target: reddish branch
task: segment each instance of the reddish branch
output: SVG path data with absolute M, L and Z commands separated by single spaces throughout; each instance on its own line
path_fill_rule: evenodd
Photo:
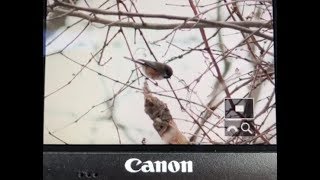
M 113 21 L 102 18 L 96 16 L 92 16 L 87 14 L 75 11 L 68 14 L 68 16 L 70 16 L 82 18 L 87 20 L 91 22 L 94 22 L 104 24 L 109 26 L 128 27 L 134 28 L 137 29 L 155 29 L 160 30 L 173 29 L 179 26 L 180 26 L 180 29 L 201 28 L 229 28 L 241 31 L 248 33 L 250 33 L 254 32 L 254 31 L 246 27 L 259 27 L 264 26 L 267 28 L 273 27 L 268 24 L 267 24 L 259 22 L 251 22 L 253 21 L 245 22 L 233 22 L 213 21 L 203 20 L 199 19 L 199 22 L 191 23 L 187 23 L 179 24 L 175 23 L 169 24 L 145 23 L 123 22 Z M 258 36 L 271 40 L 273 40 L 273 37 L 269 35 L 261 33 L 262 32 L 255 32 L 255 35 Z M 56 8 L 53 10 L 49 8 L 47 8 L 48 12 L 54 12 L 65 13 L 70 11 L 66 10 L 60 8 Z M 121 13 L 116 15 L 125 15 Z M 190 18 L 186 20 L 193 19 L 194 18 Z M 201 21 L 207 21 L 205 22 L 200 22 Z
M 66 7 L 73 8 L 73 9 L 85 11 L 90 12 L 96 14 L 110 15 L 121 16 L 134 17 L 138 17 L 151 18 L 157 18 L 174 20 L 191 21 L 198 23 L 210 24 L 214 25 L 215 24 L 219 24 L 232 27 L 230 26 L 234 25 L 246 27 L 264 27 L 268 29 L 270 29 L 273 27 L 262 21 L 251 21 L 231 22 L 225 23 L 224 21 L 214 21 L 203 19 L 198 18 L 197 16 L 193 17 L 179 16 L 160 14 L 152 14 L 136 13 L 128 12 L 117 11 L 119 12 L 112 11 L 108 11 L 102 10 L 98 8 L 89 8 L 78 6 L 73 5 L 66 3 L 64 3 L 60 2 L 59 5 Z M 232 24 L 228 26 L 228 23 Z

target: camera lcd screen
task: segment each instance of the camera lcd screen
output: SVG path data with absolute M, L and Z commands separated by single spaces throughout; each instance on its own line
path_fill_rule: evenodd
M 106 145 L 128 144 L 139 145 L 169 144 L 210 145 L 239 145 L 276 144 L 277 133 L 276 128 L 275 69 L 273 5 L 271 0 L 248 0 L 220 1 L 203 0 L 199 1 L 121 0 L 67 0 L 59 1 L 47 0 L 46 14 L 45 43 L 44 127 L 43 132 L 45 145 L 65 144 Z

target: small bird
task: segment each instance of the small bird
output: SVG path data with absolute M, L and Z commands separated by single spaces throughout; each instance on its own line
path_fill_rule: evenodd
M 154 80 L 158 80 L 167 79 L 171 77 L 173 73 L 173 72 L 172 68 L 168 65 L 163 63 L 156 62 L 144 60 L 142 59 L 134 60 L 130 58 L 126 57 L 125 58 L 135 62 L 141 65 L 146 76 Z

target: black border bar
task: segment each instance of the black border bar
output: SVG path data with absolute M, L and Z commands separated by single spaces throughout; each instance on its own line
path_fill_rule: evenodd
M 259 180 L 277 180 L 277 153 L 190 153 L 161 153 L 156 152 L 142 153 L 137 152 L 135 153 L 107 153 L 83 152 L 79 153 L 75 152 L 45 152 L 43 160 L 43 180 L 62 180 L 66 179 L 71 180 L 84 180 L 88 179 L 97 180 L 121 180 L 128 179 L 151 180 L 160 180 L 173 179 L 178 180 L 211 179 L 216 180 L 220 179 L 227 180 L 246 180 L 250 179 Z M 137 158 L 143 162 L 149 160 L 153 162 L 160 160 L 169 162 L 173 160 L 178 162 L 185 161 L 192 161 L 193 172 L 184 173 L 180 171 L 175 173 L 170 172 L 146 173 L 139 172 L 137 173 L 131 173 L 126 170 L 125 165 L 126 161 L 131 158 Z

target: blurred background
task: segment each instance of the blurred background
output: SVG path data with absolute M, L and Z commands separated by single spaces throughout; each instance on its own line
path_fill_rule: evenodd
M 160 100 L 166 103 L 179 129 L 188 138 L 194 137 L 194 142 L 202 144 L 255 144 L 266 143 L 261 137 L 249 137 L 236 138 L 225 136 L 224 121 L 224 103 L 220 103 L 227 97 L 217 78 L 216 68 L 212 65 L 212 60 L 205 48 L 199 28 L 189 29 L 166 30 L 152 29 L 135 29 L 130 27 L 122 28 L 123 34 L 119 31 L 120 27 L 91 22 L 82 18 L 71 16 L 75 9 L 64 7 L 55 7 L 53 1 L 47 1 L 48 8 L 54 7 L 49 11 L 46 18 L 45 67 L 44 128 L 44 144 L 164 144 L 154 127 L 150 118 L 144 111 L 144 100 L 142 89 L 145 78 L 137 71 L 134 63 L 124 58 L 133 56 L 136 60 L 140 58 L 154 61 L 155 57 L 160 62 L 168 63 L 173 69 L 174 76 L 170 79 L 171 85 L 185 108 L 200 122 L 205 121 L 203 128 L 215 143 L 210 142 L 201 131 L 197 132 L 198 127 L 186 112 L 182 111 L 178 102 L 166 81 L 158 81 L 158 86 L 149 81 L 150 88 Z M 256 127 L 270 144 L 276 144 L 274 81 L 274 58 L 273 41 L 254 35 L 256 42 L 249 38 L 244 41 L 248 33 L 243 34 L 238 30 L 227 28 L 204 28 L 212 52 L 217 62 L 229 91 L 233 93 L 231 98 L 254 98 L 254 114 L 259 116 L 253 121 Z M 258 21 L 266 23 L 272 19 L 272 3 L 256 1 L 241 1 L 231 5 L 231 0 L 223 1 L 200 0 L 202 1 L 193 1 L 199 13 L 206 12 L 198 18 L 215 21 Z M 83 0 L 73 1 L 65 0 L 66 4 L 74 2 L 76 6 L 88 8 L 98 8 L 102 10 L 117 12 L 129 11 L 135 13 L 164 15 L 195 17 L 194 13 L 187 0 L 124 0 L 120 3 L 115 0 Z M 143 18 L 144 23 L 167 24 L 180 24 L 184 21 L 159 18 Z M 119 21 L 119 16 L 96 14 L 97 17 L 115 22 Z M 263 28 L 261 32 L 273 36 L 273 28 Z M 121 22 L 134 22 L 129 18 L 121 15 Z M 69 13 L 55 12 L 55 8 L 64 10 Z M 141 23 L 140 17 L 133 17 L 137 23 Z M 257 58 L 261 62 L 260 67 L 255 63 Z M 258 30 L 257 26 L 249 29 Z M 89 15 L 88 11 L 80 12 Z M 212 110 L 207 110 L 212 107 L 217 107 Z

